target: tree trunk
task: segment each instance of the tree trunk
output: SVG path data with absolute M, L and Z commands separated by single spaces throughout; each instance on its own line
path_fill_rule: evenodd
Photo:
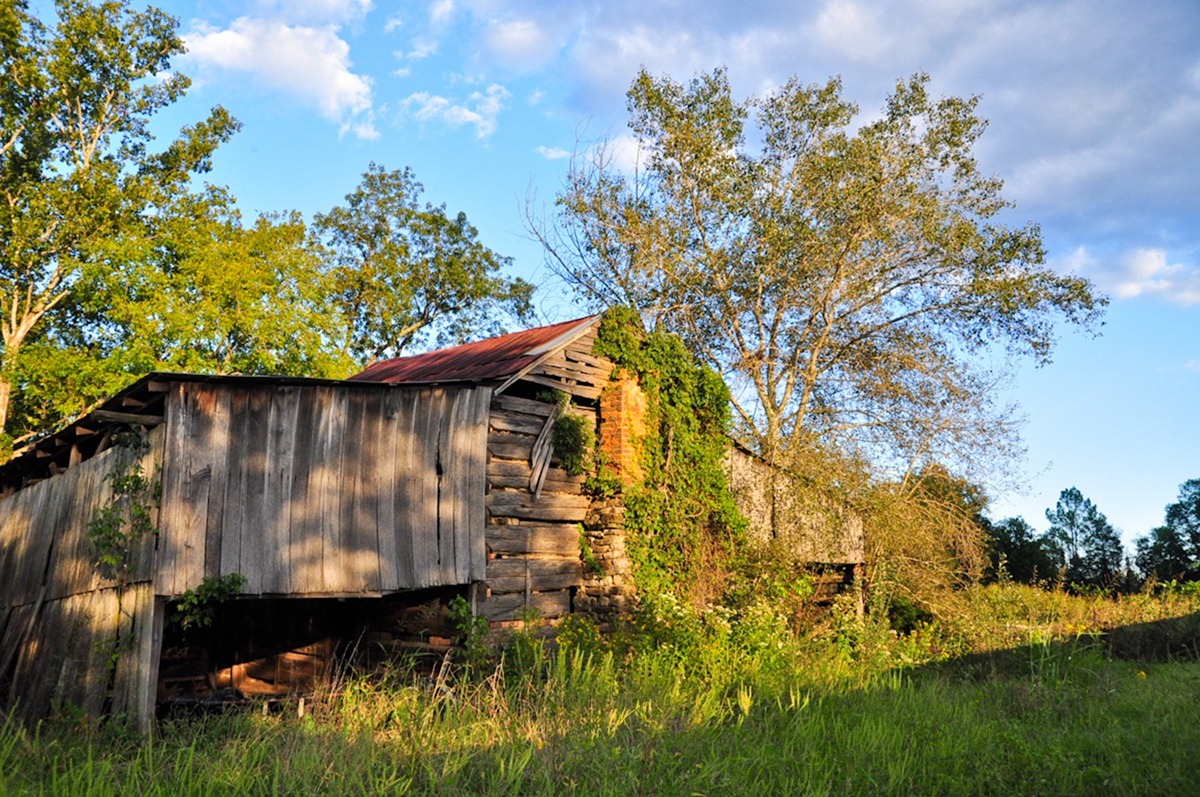
M 0 372 L 0 434 L 4 434 L 7 424 L 12 388 L 12 383 L 10 378 L 6 372 Z

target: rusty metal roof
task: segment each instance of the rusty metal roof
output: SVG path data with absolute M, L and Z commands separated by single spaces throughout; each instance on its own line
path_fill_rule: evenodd
M 599 314 L 584 318 L 536 328 L 418 355 L 384 360 L 373 364 L 349 380 L 399 384 L 466 381 L 477 382 L 505 379 L 520 373 L 585 333 L 600 320 Z

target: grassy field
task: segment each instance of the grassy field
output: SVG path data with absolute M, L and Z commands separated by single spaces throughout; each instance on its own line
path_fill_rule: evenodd
M 1081 599 L 1005 586 L 978 590 L 970 622 L 933 624 L 900 636 L 881 625 L 835 614 L 798 638 L 765 609 L 738 617 L 669 605 L 654 607 L 636 634 L 609 643 L 574 628 L 557 651 L 546 652 L 527 638 L 515 640 L 498 667 L 466 673 L 451 667 L 425 677 L 401 666 L 381 676 L 348 681 L 306 713 L 265 716 L 255 712 L 168 723 L 150 740 L 123 733 L 115 722 L 92 730 L 66 718 L 27 731 L 7 724 L 0 732 L 0 794 L 88 794 L 305 794 L 749 794 L 1193 794 L 1200 765 L 1200 664 L 1193 652 L 1156 646 L 1165 626 L 1174 640 L 1200 607 L 1186 599 Z M 1115 659 L 1097 633 L 1115 627 L 1134 629 L 1136 649 L 1157 652 L 1158 661 Z

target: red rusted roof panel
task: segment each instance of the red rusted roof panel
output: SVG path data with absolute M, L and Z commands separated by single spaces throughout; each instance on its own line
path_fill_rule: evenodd
M 484 340 L 413 356 L 395 358 L 375 363 L 349 379 L 356 381 L 384 382 L 394 384 L 464 381 L 486 381 L 507 378 L 519 372 L 550 351 L 575 339 L 598 320 L 599 316 L 594 315 L 585 318 L 522 331 Z

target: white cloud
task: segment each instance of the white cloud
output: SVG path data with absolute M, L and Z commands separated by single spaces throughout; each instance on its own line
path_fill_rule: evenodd
M 818 40 L 830 48 L 856 60 L 869 59 L 884 51 L 888 42 L 881 28 L 877 13 L 866 5 L 848 0 L 834 0 L 825 5 L 817 17 L 814 27 Z
M 453 0 L 436 0 L 430 5 L 429 14 L 430 21 L 434 26 L 442 25 L 448 22 L 455 9 Z
M 396 57 L 412 60 L 419 60 L 427 58 L 436 53 L 438 49 L 438 41 L 424 38 L 418 38 L 413 40 L 411 50 L 407 52 L 399 52 L 395 53 Z
M 485 46 L 491 55 L 500 63 L 511 68 L 522 69 L 531 69 L 542 65 L 556 53 L 556 48 L 552 44 L 546 31 L 534 20 L 525 20 L 499 21 L 493 20 L 488 26 L 484 35 Z
M 297 22 L 334 22 L 355 20 L 364 17 L 372 8 L 372 0 L 266 0 L 258 4 L 258 11 L 260 15 Z
M 474 126 L 477 138 L 487 138 L 496 131 L 499 115 L 504 108 L 504 103 L 511 96 L 507 89 L 498 84 L 492 84 L 483 92 L 473 92 L 464 103 L 456 103 L 445 97 L 424 92 L 415 93 L 402 100 L 401 107 L 420 122 L 439 122 L 454 128 L 466 125 Z
M 403 27 L 403 19 L 399 16 L 388 17 L 383 28 L 384 33 L 391 33 Z
M 1117 257 L 1102 259 L 1097 258 L 1080 246 L 1059 264 L 1063 270 L 1092 279 L 1103 290 L 1119 300 L 1127 300 L 1143 297 L 1152 298 L 1183 306 L 1200 305 L 1200 269 L 1179 263 L 1168 263 L 1166 250 L 1158 248 L 1139 248 L 1130 250 Z
M 548 160 L 557 160 L 569 158 L 572 153 L 564 149 L 556 147 L 551 147 L 539 146 L 535 149 L 538 153 Z
M 202 25 L 197 26 L 185 38 L 190 57 L 207 66 L 248 73 L 263 85 L 284 91 L 316 106 L 324 117 L 340 124 L 342 132 L 353 131 L 359 138 L 373 138 L 378 135 L 371 120 L 372 91 L 370 78 L 352 72 L 348 44 L 338 36 L 336 26 L 315 27 L 291 26 L 278 21 L 243 17 L 233 21 L 228 29 L 221 30 Z

